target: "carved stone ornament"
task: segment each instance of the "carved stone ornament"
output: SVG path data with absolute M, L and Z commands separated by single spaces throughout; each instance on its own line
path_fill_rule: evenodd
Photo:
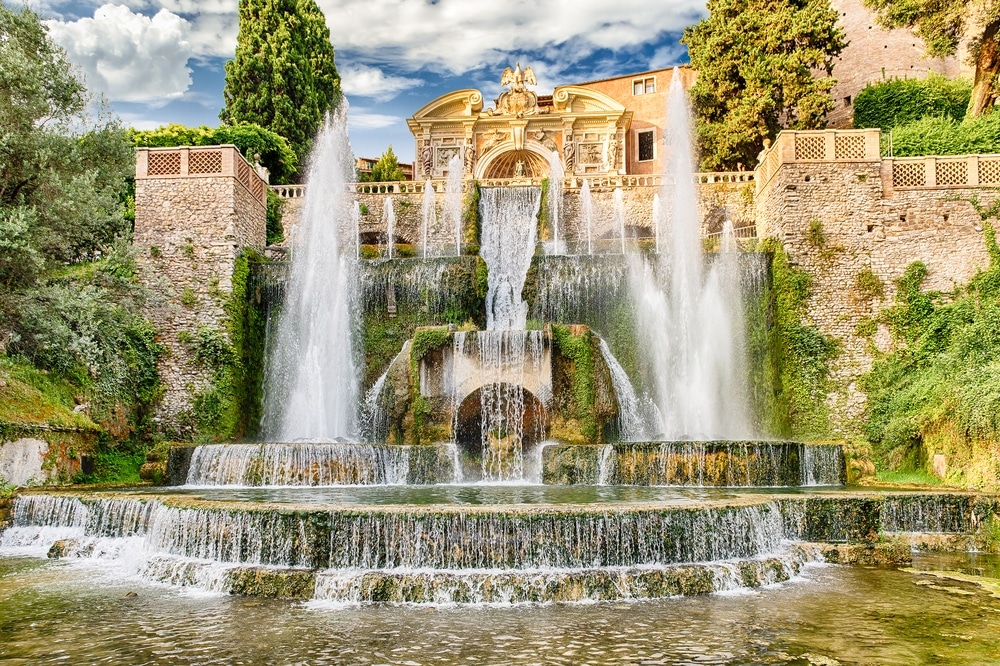
M 531 132 L 530 133 L 531 138 L 540 143 L 553 152 L 558 152 L 558 147 L 555 141 L 552 137 L 550 133 L 543 129 L 539 129 Z
M 502 93 L 495 101 L 496 110 L 487 111 L 491 115 L 510 115 L 521 117 L 538 113 L 537 94 L 527 89 L 527 85 L 538 85 L 531 66 L 521 70 L 518 62 L 515 69 L 507 67 L 502 74 L 501 81 L 501 86 L 510 86 L 509 90 Z
M 486 135 L 486 139 L 482 148 L 482 153 L 484 154 L 488 152 L 498 145 L 506 141 L 510 138 L 510 133 L 496 129 L 491 133 Z
M 429 143 L 422 148 L 420 155 L 421 170 L 423 175 L 427 177 L 432 177 L 433 163 L 433 149 Z

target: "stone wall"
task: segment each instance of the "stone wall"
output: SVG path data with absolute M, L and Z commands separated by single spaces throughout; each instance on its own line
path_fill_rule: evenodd
M 231 289 L 235 260 L 245 248 L 263 249 L 265 242 L 266 209 L 261 189 L 255 192 L 245 185 L 237 169 L 209 175 L 184 174 L 152 175 L 143 169 L 148 157 L 141 148 L 137 159 L 135 245 L 137 249 L 140 277 L 156 296 L 151 302 L 146 313 L 158 332 L 158 341 L 166 347 L 158 366 L 164 391 L 157 413 L 161 428 L 181 437 L 189 433 L 189 412 L 195 395 L 211 386 L 211 371 L 194 363 L 194 348 L 200 329 L 224 329 L 226 300 Z M 242 174 L 249 166 L 234 148 L 230 152 L 230 165 L 243 161 Z
M 835 428 L 842 433 L 850 432 L 864 405 L 864 396 L 856 386 L 857 378 L 871 367 L 871 342 L 886 351 L 892 343 L 888 330 L 882 325 L 872 340 L 859 334 L 858 325 L 893 303 L 896 281 L 913 261 L 922 261 L 929 269 L 924 288 L 947 291 L 964 283 L 989 264 L 979 217 L 967 199 L 977 194 L 987 206 L 997 195 L 995 189 L 946 185 L 900 187 L 894 181 L 892 160 L 882 160 L 872 145 L 862 156 L 836 160 L 836 154 L 806 154 L 803 139 L 845 137 L 846 133 L 822 132 L 784 132 L 765 156 L 758 175 L 755 209 L 759 237 L 775 237 L 782 242 L 790 260 L 813 277 L 806 322 L 841 343 L 841 353 L 832 368 L 832 378 L 838 390 L 827 398 L 838 420 Z M 858 285 L 859 275 L 870 270 L 883 284 L 885 297 L 874 297 Z M 796 159 L 805 155 L 819 159 Z

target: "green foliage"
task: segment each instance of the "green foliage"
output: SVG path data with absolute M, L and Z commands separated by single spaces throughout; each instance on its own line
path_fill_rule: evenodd
M 142 482 L 139 475 L 139 471 L 145 461 L 145 453 L 141 451 L 136 451 L 129 448 L 118 449 L 101 446 L 93 456 L 94 467 L 92 475 L 79 475 L 74 481 L 78 483 L 109 485 L 138 485 Z
M 882 134 L 882 154 L 888 155 L 890 148 L 894 156 L 901 157 L 909 156 L 1000 153 L 1000 114 L 991 114 L 967 119 L 959 122 L 949 118 L 937 117 L 928 117 L 893 129 L 891 138 L 887 132 Z
M 326 113 L 334 108 L 341 100 L 340 79 L 334 63 L 334 52 L 324 15 L 313 0 L 239 0 L 240 27 L 234 59 L 226 63 L 225 105 L 219 116 L 225 124 L 256 123 L 286 138 L 302 165 Z
M 829 411 L 825 401 L 830 388 L 829 376 L 830 362 L 839 354 L 839 346 L 836 341 L 823 335 L 818 329 L 802 322 L 811 288 L 811 279 L 808 273 L 791 265 L 780 243 L 772 238 L 762 242 L 762 251 L 772 254 L 772 319 L 770 347 L 770 384 L 774 393 L 771 401 L 774 407 L 768 429 L 780 435 L 811 439 L 822 439 L 829 435 Z
M 878 128 L 887 131 L 895 127 L 917 121 L 927 116 L 948 118 L 957 122 L 964 118 L 971 93 L 971 82 L 966 79 L 951 79 L 932 73 L 925 79 L 892 79 L 869 85 L 857 94 L 854 100 L 854 128 Z
M 277 184 L 290 183 L 297 173 L 299 164 L 298 157 L 287 140 L 278 134 L 251 122 L 211 128 L 207 126 L 189 127 L 178 124 L 171 124 L 152 130 L 142 131 L 132 130 L 130 136 L 135 146 L 144 147 L 201 146 L 234 144 L 252 164 L 258 155 L 261 164 L 269 170 L 271 183 Z
M 465 254 L 478 255 L 481 231 L 481 221 L 479 208 L 480 196 L 480 190 L 478 182 L 472 183 L 463 203 L 463 239 L 465 246 Z
M 818 218 L 810 221 L 805 239 L 808 244 L 817 249 L 822 249 L 826 247 L 826 236 L 822 222 Z
M 395 182 L 405 180 L 405 175 L 399 164 L 398 159 L 390 145 L 373 167 L 371 173 L 366 175 L 362 180 L 370 182 Z
M 954 55 L 962 42 L 966 41 L 970 61 L 976 68 L 968 115 L 975 116 L 988 112 L 997 98 L 997 74 L 1000 70 L 1000 60 L 996 56 L 998 31 L 1000 27 L 1000 5 L 994 2 L 976 2 L 972 0 L 951 0 L 944 2 L 937 0 L 862 0 L 866 6 L 875 11 L 880 24 L 889 28 L 908 28 L 925 41 L 927 55 L 934 57 Z
M 182 290 L 179 299 L 180 301 L 185 307 L 192 308 L 196 306 L 198 301 L 197 296 L 192 288 L 186 285 Z
M 92 114 L 88 108 L 91 98 L 61 49 L 51 41 L 36 15 L 26 7 L 15 11 L 0 4 L 0 198 L 0 285 L 8 290 L 31 285 L 45 266 L 95 258 L 118 236 L 128 231 L 123 208 L 125 178 L 133 167 L 133 157 L 121 125 L 101 106 Z M 0 311 L 4 310 L 4 293 L 0 290 Z
M 876 478 L 879 483 L 884 483 L 898 485 L 942 485 L 942 480 L 935 476 L 919 470 L 879 470 L 876 475 Z
M 824 127 L 827 113 L 833 108 L 830 92 L 835 80 L 829 77 L 833 60 L 845 46 L 843 31 L 837 25 L 838 16 L 826 0 L 708 0 L 708 17 L 686 29 L 682 40 L 688 47 L 692 67 L 698 71 L 698 79 L 690 91 L 696 116 L 702 168 L 708 171 L 753 167 L 766 139 L 773 139 L 783 126 L 793 129 L 815 129 Z M 827 76 L 816 76 L 821 70 Z
M 282 223 L 284 202 L 274 191 L 269 189 L 267 193 L 266 232 L 266 243 L 269 245 L 280 243 L 284 240 L 284 231 Z
M 421 328 L 415 331 L 410 353 L 411 361 L 418 362 L 429 352 L 443 347 L 449 343 L 451 339 L 451 335 L 447 327 L 436 327 L 432 328 Z
M 866 266 L 855 275 L 854 292 L 859 298 L 868 300 L 875 299 L 882 299 L 885 295 L 885 288 L 882 281 L 870 268 Z

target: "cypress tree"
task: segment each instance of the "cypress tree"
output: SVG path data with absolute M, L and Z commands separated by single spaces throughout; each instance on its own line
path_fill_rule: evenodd
M 226 80 L 224 94 L 225 105 L 219 116 L 226 124 L 255 123 L 287 138 L 302 164 L 307 156 L 314 137 L 326 113 L 337 105 L 341 97 L 340 80 L 334 61 L 334 51 L 323 13 L 313 0 L 239 0 L 240 27 L 235 58 L 225 64 Z

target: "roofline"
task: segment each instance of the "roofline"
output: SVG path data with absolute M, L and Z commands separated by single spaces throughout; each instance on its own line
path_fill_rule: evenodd
M 681 65 L 673 66 L 659 69 L 620 75 L 620 76 L 609 77 L 601 79 L 592 80 L 580 83 L 574 83 L 568 85 L 582 86 L 597 83 L 630 78 L 637 78 L 641 76 L 663 72 L 667 71 L 671 71 L 676 68 L 685 69 L 693 69 L 690 64 L 683 64 Z

